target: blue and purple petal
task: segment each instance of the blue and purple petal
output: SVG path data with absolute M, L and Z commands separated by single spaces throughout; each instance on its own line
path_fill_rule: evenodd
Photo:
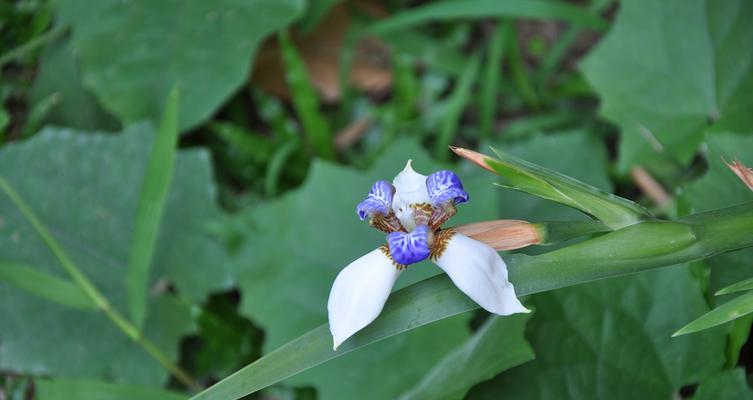
M 357 205 L 356 210 L 360 219 L 363 220 L 372 215 L 385 214 L 385 215 L 389 213 L 395 189 L 392 184 L 384 180 L 380 180 L 375 183 L 370 190 L 367 198 Z
M 419 262 L 429 257 L 430 251 L 427 240 L 427 236 L 430 229 L 422 224 L 409 233 L 401 232 L 395 232 L 391 233 L 387 236 L 387 240 L 391 257 L 397 264 L 407 265 Z
M 464 189 L 462 183 L 457 175 L 451 171 L 447 170 L 441 170 L 428 176 L 426 182 L 428 192 L 434 206 L 440 206 L 450 202 L 457 204 L 463 203 L 469 201 L 469 195 Z

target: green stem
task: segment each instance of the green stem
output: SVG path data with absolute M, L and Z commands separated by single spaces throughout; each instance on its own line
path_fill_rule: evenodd
M 753 246 L 753 201 L 734 207 L 693 215 L 677 221 L 645 221 L 587 241 L 533 257 L 517 254 L 509 258 L 511 280 L 516 284 L 516 288 L 523 294 L 535 293 L 609 277 L 639 272 L 651 269 L 703 259 L 725 252 Z
M 11 50 L 0 56 L 0 67 L 4 66 L 7 63 L 22 57 L 30 52 L 35 50 L 41 47 L 47 43 L 55 39 L 67 31 L 68 26 L 58 26 Z
M 536 245 L 547 245 L 556 244 L 579 237 L 595 233 L 603 233 L 613 231 L 611 229 L 599 221 L 593 220 L 589 221 L 555 222 L 533 223 L 542 240 Z
M 122 315 L 114 309 L 105 297 L 83 273 L 55 239 L 49 231 L 6 179 L 0 174 L 0 187 L 7 195 L 29 222 L 57 258 L 70 277 L 91 299 L 100 311 L 106 315 L 123 333 L 143 348 L 157 361 L 161 364 L 180 381 L 192 390 L 197 391 L 201 388 L 189 374 L 175 364 L 149 340 L 139 333 L 138 329 L 133 325 Z

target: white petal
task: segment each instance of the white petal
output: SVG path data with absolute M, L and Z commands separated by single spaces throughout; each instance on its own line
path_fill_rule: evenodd
M 426 184 L 427 176 L 415 172 L 412 168 L 412 160 L 409 160 L 404 169 L 394 178 L 393 183 L 395 190 L 392 205 L 393 210 L 398 218 L 405 228 L 409 231 L 415 227 L 414 212 L 410 205 L 412 204 L 431 203 Z
M 328 303 L 329 324 L 334 343 L 334 349 L 351 336 L 375 320 L 380 313 L 391 291 L 395 281 L 401 272 L 381 248 L 368 253 L 345 267 L 337 276 L 331 290 Z
M 433 261 L 446 272 L 457 287 L 483 308 L 492 313 L 502 315 L 514 314 L 531 312 L 523 306 L 517 298 L 513 286 L 508 280 L 507 268 L 505 263 L 496 251 L 487 245 L 456 232 L 449 240 L 445 249 L 438 258 Z

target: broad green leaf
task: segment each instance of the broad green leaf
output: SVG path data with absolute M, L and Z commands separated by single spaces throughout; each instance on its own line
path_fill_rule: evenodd
M 179 92 L 177 86 L 171 92 L 165 105 L 162 121 L 155 135 L 147 166 L 144 174 L 130 248 L 127 281 L 129 310 L 131 318 L 137 328 L 140 329 L 146 314 L 147 292 L 149 281 L 149 273 L 162 221 L 163 213 L 172 178 L 178 137 L 178 125 Z
M 728 370 L 720 372 L 714 376 L 702 382 L 691 399 L 694 400 L 740 400 L 753 399 L 753 393 L 747 381 L 745 370 L 740 368 Z
M 449 399 L 462 399 L 470 388 L 477 383 L 491 378 L 498 373 L 533 359 L 535 354 L 525 340 L 524 333 L 526 322 L 530 319 L 530 314 L 518 314 L 506 317 L 491 316 L 471 338 L 445 357 L 413 388 L 398 398 L 402 400 L 430 399 L 434 400 Z
M 10 262 L 0 261 L 0 282 L 4 282 L 26 291 L 42 298 L 67 306 L 83 310 L 87 310 L 91 311 L 96 309 L 96 305 L 81 288 L 69 281 L 28 266 Z
M 74 261 L 121 314 L 127 312 L 126 269 L 135 216 L 154 131 L 148 124 L 132 126 L 118 136 L 81 133 L 66 129 L 47 129 L 28 141 L 6 146 L 0 151 L 0 170 Z M 168 375 L 146 352 L 120 332 L 101 314 L 70 310 L 0 282 L 0 310 L 4 323 L 0 325 L 0 340 L 4 344 L 0 368 L 30 374 L 72 378 L 97 378 L 115 382 L 159 385 Z M 177 155 L 174 179 L 168 198 L 150 280 L 149 312 L 142 332 L 168 357 L 175 358 L 180 337 L 192 330 L 190 311 L 185 303 L 160 294 L 167 282 L 188 302 L 200 303 L 209 292 L 230 286 L 233 279 L 221 245 L 209 234 L 207 224 L 218 217 L 207 154 L 198 150 L 186 150 Z M 3 193 L 0 197 L 0 252 L 5 260 L 35 267 L 42 272 L 61 278 L 66 276 L 58 261 L 12 202 Z
M 234 219 L 238 230 L 235 234 L 245 241 L 234 258 L 240 272 L 239 284 L 244 293 L 240 311 L 259 323 L 266 331 L 265 350 L 270 351 L 327 320 L 326 303 L 332 282 L 339 271 L 352 261 L 384 243 L 385 236 L 356 217 L 355 207 L 365 196 L 373 182 L 379 179 L 391 180 L 405 165 L 407 159 L 413 159 L 413 166 L 420 172 L 429 173 L 446 167 L 431 161 L 424 150 L 414 141 L 398 141 L 368 170 L 363 172 L 321 161 L 315 161 L 303 186 L 275 200 L 256 205 Z M 351 398 L 359 393 L 360 388 L 374 380 L 374 375 L 366 372 L 365 365 L 386 370 L 400 368 L 405 370 L 387 382 L 373 383 L 375 390 L 367 398 L 390 398 L 410 388 L 438 360 L 467 337 L 468 331 L 461 319 L 447 323 L 444 328 L 433 327 L 379 345 L 297 378 L 289 383 L 316 386 L 325 398 Z M 459 207 L 459 214 L 451 223 L 497 218 L 497 191 L 490 183 L 487 174 L 468 164 L 457 170 L 472 198 L 468 204 Z M 401 287 L 440 272 L 438 268 L 427 262 L 410 267 L 401 277 L 397 285 Z M 433 351 L 421 353 L 411 351 L 411 347 L 420 347 L 423 342 L 435 344 Z M 346 373 L 350 377 L 344 382 L 338 377 Z M 446 339 L 435 342 L 434 336 Z M 368 362 L 369 356 L 376 361 Z
M 70 37 L 66 36 L 48 44 L 40 55 L 39 68 L 29 94 L 30 104 L 37 104 L 51 98 L 55 101 L 42 122 L 46 123 L 80 129 L 116 130 L 120 127 L 118 122 L 100 106 L 93 94 L 84 88 L 78 59 L 72 50 Z
M 607 28 L 607 23 L 599 17 L 579 7 L 561 3 L 537 0 L 509 0 L 502 2 L 494 0 L 446 0 L 438 2 L 431 3 L 398 13 L 392 17 L 374 24 L 369 29 L 372 33 L 381 34 L 398 30 L 405 30 L 414 26 L 440 20 L 453 20 L 474 18 L 507 17 L 537 19 L 559 19 L 576 25 L 601 30 Z
M 720 325 L 751 313 L 753 312 L 753 292 L 748 292 L 733 299 L 712 310 L 691 322 L 673 334 L 673 336 L 683 335 L 708 329 Z
M 749 111 L 753 106 L 753 60 L 753 27 L 743 16 L 753 14 L 753 3 L 743 0 L 716 2 L 705 0 L 639 0 L 622 3 L 614 28 L 582 64 L 583 71 L 602 99 L 601 114 L 621 127 L 620 168 L 624 171 L 635 165 L 666 157 L 687 163 L 696 152 L 707 131 L 753 132 L 753 115 Z
M 720 295 L 724 295 L 741 291 L 753 290 L 753 278 L 749 278 L 736 283 L 721 289 L 714 294 L 718 296 Z
M 496 399 L 502 396 L 518 399 L 583 399 L 596 398 L 625 399 L 667 399 L 682 386 L 699 381 L 719 369 L 723 365 L 724 333 L 718 330 L 681 338 L 669 337 L 676 326 L 708 309 L 697 285 L 684 265 L 647 273 L 534 295 L 533 301 L 536 311 L 528 327 L 529 339 L 537 355 L 536 360 L 501 374 L 496 378 L 473 389 L 467 399 Z
M 38 379 L 35 383 L 35 398 L 39 400 L 131 400 L 135 399 L 142 400 L 186 400 L 187 396 L 153 387 L 130 385 L 122 385 L 108 383 L 100 381 L 84 380 Z
M 503 186 L 530 194 L 577 209 L 600 220 L 606 225 L 614 229 L 620 228 L 651 217 L 646 209 L 631 201 L 611 194 L 556 171 L 545 168 L 502 151 L 495 149 L 497 158 L 488 159 L 485 163 L 504 179 Z M 551 146 L 551 150 L 563 155 L 563 162 L 574 160 L 577 164 L 586 153 L 590 157 L 599 157 L 598 152 L 593 154 L 583 151 L 578 145 L 591 146 L 604 152 L 601 148 L 582 133 L 574 133 L 569 135 L 554 136 L 538 140 Z M 568 148 L 575 152 L 572 159 L 565 157 Z M 559 143 L 560 136 L 567 141 L 563 145 Z M 548 159 L 556 159 L 549 152 Z M 598 158 L 594 162 L 601 162 Z
M 257 46 L 266 35 L 291 23 L 305 9 L 303 0 L 275 0 L 164 1 L 136 0 L 125 3 L 118 0 L 107 0 L 92 2 L 81 0 L 62 0 L 56 3 L 61 22 L 71 24 L 73 29 L 73 50 L 80 54 L 84 85 L 93 91 L 104 107 L 126 123 L 148 118 L 158 122 L 167 95 L 175 84 L 179 84 L 185 101 L 181 102 L 179 130 L 183 131 L 206 120 L 247 78 Z

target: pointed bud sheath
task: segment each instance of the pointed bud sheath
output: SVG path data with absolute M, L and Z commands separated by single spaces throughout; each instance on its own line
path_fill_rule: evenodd
M 509 315 L 515 313 L 526 313 L 530 311 L 523 306 L 517 298 L 513 285 L 509 282 L 506 264 L 495 250 L 485 244 L 458 233 L 445 231 L 445 235 L 440 235 L 435 239 L 440 241 L 443 248 L 437 249 L 433 261 L 446 272 L 456 286 L 476 303 L 489 312 L 500 315 Z
M 488 164 L 488 161 L 493 160 L 492 158 L 481 153 L 471 150 L 463 148 L 458 147 L 450 146 L 450 149 L 456 154 L 461 157 L 466 159 L 491 172 L 496 173 Z
M 747 167 L 741 163 L 737 160 L 735 160 L 731 163 L 727 163 L 725 160 L 725 163 L 743 182 L 749 189 L 753 191 L 753 169 Z
M 613 229 L 619 229 L 636 223 L 643 220 L 652 218 L 651 214 L 643 207 L 631 201 L 605 192 L 599 189 L 570 177 L 523 160 L 508 154 L 495 150 L 497 158 L 492 158 L 470 150 L 459 148 L 451 148 L 455 153 L 504 178 L 504 186 L 509 188 L 527 193 L 577 209 L 586 214 L 594 217 Z
M 331 290 L 328 302 L 328 314 L 330 329 L 333 339 L 333 349 L 336 350 L 340 344 L 376 319 L 380 313 L 401 271 L 389 257 L 385 248 L 378 248 L 356 260 L 343 269 L 336 278 Z

